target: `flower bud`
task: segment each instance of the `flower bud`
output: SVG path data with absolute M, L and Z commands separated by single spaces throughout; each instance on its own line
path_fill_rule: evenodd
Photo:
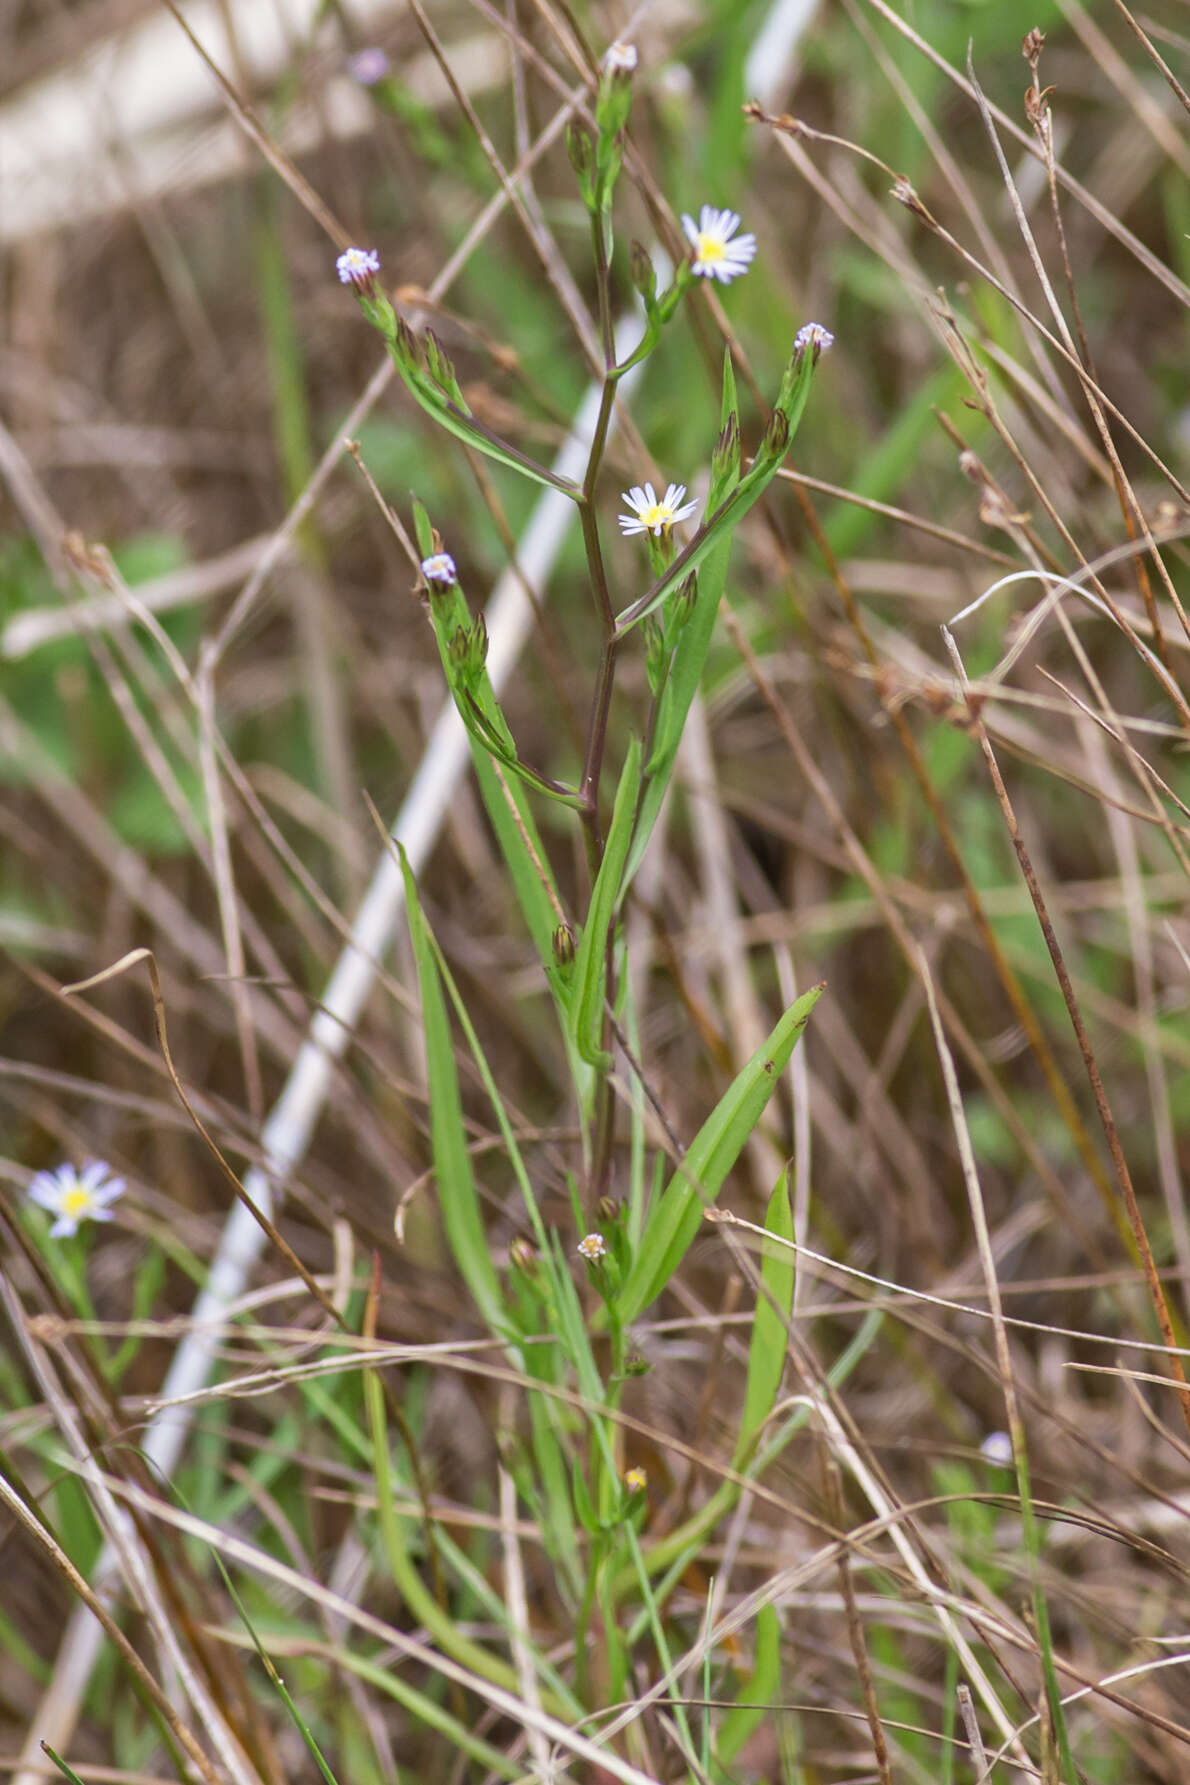
M 419 373 L 421 369 L 420 355 L 416 336 L 404 318 L 397 316 L 391 342 L 392 352 L 398 363 L 406 372 L 414 374 Z
M 573 121 L 567 126 L 565 137 L 568 154 L 585 203 L 592 203 L 595 162 L 595 147 L 586 126 L 577 121 Z
M 431 377 L 443 392 L 461 407 L 465 407 L 461 389 L 458 382 L 453 365 L 440 340 L 433 330 L 427 329 L 425 350 L 427 368 Z
M 651 692 L 657 696 L 663 681 L 669 654 L 665 631 L 656 615 L 650 615 L 643 621 L 646 671 Z
M 641 296 L 647 311 L 651 311 L 655 307 L 657 286 L 656 275 L 652 262 L 646 250 L 638 241 L 632 240 L 630 251 L 630 273 L 633 286 Z
M 481 613 L 471 627 L 457 626 L 448 643 L 448 654 L 457 671 L 459 680 L 464 687 L 471 688 L 478 681 L 486 662 L 488 639 L 484 618 Z
M 773 412 L 761 444 L 757 459 L 780 462 L 789 446 L 790 432 L 788 417 L 780 408 Z
M 678 623 L 683 625 L 696 604 L 698 591 L 698 573 L 696 569 L 686 577 L 679 587 L 673 600 L 670 616 Z
M 720 434 L 712 455 L 708 507 L 715 506 L 737 481 L 740 464 L 740 436 L 738 416 L 733 410 Z
M 614 43 L 604 57 L 595 110 L 596 122 L 601 138 L 610 138 L 619 134 L 626 125 L 631 105 L 631 83 L 637 60 L 635 48 L 631 44 Z
M 510 1263 L 518 1270 L 527 1275 L 535 1275 L 538 1262 L 537 1252 L 529 1240 L 523 1237 L 519 1237 L 513 1240 L 509 1248 Z
M 638 57 L 636 48 L 633 44 L 617 39 L 609 47 L 604 56 L 602 66 L 605 71 L 631 75 L 637 67 Z
M 554 958 L 559 967 L 568 967 L 573 963 L 575 956 L 575 936 L 569 925 L 563 921 L 553 930 L 552 943 Z
M 597 1216 L 602 1226 L 616 1223 L 623 1217 L 625 1210 L 623 1202 L 610 1196 L 603 1196 L 597 1204 Z

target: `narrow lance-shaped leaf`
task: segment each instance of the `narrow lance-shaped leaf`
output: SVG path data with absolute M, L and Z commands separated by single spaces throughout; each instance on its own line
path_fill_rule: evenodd
M 447 681 L 468 733 L 479 788 L 508 870 L 517 901 L 560 1008 L 568 1004 L 568 989 L 553 952 L 553 937 L 558 921 L 554 883 L 548 860 L 529 804 L 519 780 L 502 780 L 493 767 L 490 751 L 477 734 L 476 712 L 506 761 L 516 756 L 516 747 L 485 667 L 472 677 L 467 688 L 460 686 L 458 669 L 451 654 L 451 641 L 460 630 L 466 632 L 473 623 L 462 589 L 455 583 L 448 587 L 434 586 L 429 597 L 430 615 Z M 420 550 L 433 537 L 424 508 L 415 500 L 414 511 Z
M 604 854 L 592 893 L 588 914 L 576 955 L 572 997 L 573 1037 L 580 1056 L 591 1065 L 602 1066 L 611 1063 L 601 1046 L 606 980 L 607 943 L 617 910 L 632 835 L 640 783 L 640 744 L 636 738 L 631 741 L 621 775 Z
M 764 1226 L 777 1242 L 764 1244 L 761 1268 L 761 1288 L 757 1298 L 749 1349 L 744 1407 L 733 1462 L 734 1468 L 742 1468 L 775 1404 L 781 1386 L 788 1340 L 787 1323 L 792 1310 L 795 1281 L 795 1254 L 788 1243 L 794 1237 L 787 1171 L 782 1173 L 768 1204 Z
M 747 1740 L 770 1714 L 770 1707 L 776 1699 L 780 1685 L 780 1624 L 774 1605 L 766 1604 L 758 1612 L 756 1622 L 755 1659 L 752 1671 L 739 1687 L 739 1703 L 723 1717 L 716 1743 L 716 1753 L 721 1766 L 729 1767 L 736 1758 Z
M 487 428 L 468 409 L 447 356 L 435 339 L 430 346 L 430 371 L 424 370 L 415 339 L 407 324 L 397 316 L 387 296 L 376 287 L 356 290 L 364 316 L 383 336 L 396 369 L 414 400 L 446 430 L 487 456 L 538 483 L 555 488 L 577 502 L 581 494 L 578 485 L 538 463 Z M 441 377 L 443 389 L 431 374 L 436 370 Z
M 620 1296 L 619 1313 L 627 1325 L 655 1300 L 678 1267 L 698 1231 L 704 1207 L 712 1204 L 758 1121 L 824 987 L 820 984 L 802 995 L 783 1016 L 771 1034 L 737 1076 L 695 1138 L 647 1222 L 634 1265 Z
M 487 1241 L 468 1150 L 448 1017 L 432 942 L 420 906 L 415 879 L 403 848 L 398 844 L 406 894 L 411 939 L 418 972 L 429 1083 L 431 1150 L 444 1226 L 451 1252 L 479 1312 L 493 1333 L 506 1334 L 509 1324 Z

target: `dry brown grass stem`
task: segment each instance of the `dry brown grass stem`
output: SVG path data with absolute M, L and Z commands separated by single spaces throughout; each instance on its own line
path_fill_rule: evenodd
M 1168 1355 L 1170 1373 L 1179 1387 L 1179 1401 L 1187 1428 L 1190 1433 L 1190 1388 L 1178 1348 L 1175 1328 L 1157 1269 L 1117 1128 L 1063 954 L 989 738 L 977 710 L 972 708 L 970 726 L 983 752 L 996 796 L 1038 919 L 1075 1035 L 1106 1141 L 1123 1204 L 1142 1265 L 1146 1285 Z M 965 679 L 961 659 L 955 649 L 952 656 L 961 682 Z

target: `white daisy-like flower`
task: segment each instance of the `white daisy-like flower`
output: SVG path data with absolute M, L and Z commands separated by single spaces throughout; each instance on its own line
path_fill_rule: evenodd
M 455 563 L 451 555 L 445 552 L 438 552 L 422 560 L 421 571 L 429 582 L 443 586 L 453 585 L 457 579 L 457 571 Z
M 637 68 L 638 56 L 635 45 L 621 40 L 615 40 L 605 52 L 602 65 L 605 71 L 630 74 Z
M 336 268 L 340 281 L 345 284 L 363 284 L 380 271 L 379 255 L 375 250 L 350 247 L 336 259 Z
M 27 1194 L 31 1201 L 55 1217 L 50 1230 L 51 1237 L 72 1237 L 84 1221 L 109 1221 L 113 1218 L 110 1207 L 124 1192 L 126 1187 L 123 1179 L 111 1175 L 109 1166 L 99 1161 L 88 1161 L 80 1172 L 67 1162 L 55 1170 L 38 1172 L 30 1181 Z
M 683 504 L 687 486 L 670 483 L 662 500 L 658 500 L 653 485 L 647 482 L 644 487 L 634 486 L 630 491 L 622 493 L 622 499 L 634 513 L 630 515 L 621 514 L 618 518 L 625 537 L 651 531 L 658 537 L 665 528 L 687 519 L 696 511 L 698 504 L 694 501 Z
M 794 342 L 795 351 L 814 349 L 821 352 L 830 348 L 834 344 L 835 335 L 822 325 L 813 322 L 803 325 L 797 332 Z
M 597 1262 L 606 1256 L 608 1249 L 607 1244 L 602 1234 L 598 1232 L 590 1232 L 578 1244 L 577 1249 L 580 1255 L 589 1263 Z
M 716 279 L 725 284 L 747 271 L 756 251 L 756 239 L 753 233 L 735 235 L 741 220 L 739 215 L 729 210 L 719 211 L 709 205 L 702 205 L 697 225 L 689 215 L 682 214 L 681 222 L 692 249 L 691 265 L 694 275 Z
M 389 73 L 389 60 L 383 48 L 373 46 L 362 49 L 351 57 L 348 64 L 351 75 L 361 85 L 372 86 L 384 79 Z

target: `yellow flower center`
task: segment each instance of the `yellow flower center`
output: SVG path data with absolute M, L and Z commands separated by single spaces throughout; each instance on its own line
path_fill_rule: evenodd
M 697 258 L 704 263 L 720 262 L 725 256 L 725 245 L 720 239 L 705 232 L 699 232 L 697 250 Z
M 92 1192 L 83 1185 L 77 1185 L 64 1193 L 61 1199 L 61 1212 L 71 1218 L 75 1218 L 90 1211 L 93 1201 Z
M 666 504 L 658 503 L 651 506 L 641 515 L 641 519 L 646 526 L 651 528 L 660 523 L 668 523 L 671 518 L 670 510 Z

